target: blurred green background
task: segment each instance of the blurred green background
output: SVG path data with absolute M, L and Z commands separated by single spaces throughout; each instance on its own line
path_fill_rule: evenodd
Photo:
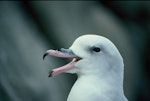
M 124 86 L 125 94 L 130 101 L 150 101 L 150 77 L 150 16 L 150 1 L 101 1 L 103 2 L 97 1 L 31 1 L 33 2 L 25 1 L 21 2 L 17 1 L 0 1 L 0 101 L 66 101 L 69 92 L 72 86 L 76 79 L 76 75 L 66 74 L 62 74 L 57 76 L 53 78 L 48 78 L 48 72 L 53 68 L 63 65 L 69 61 L 65 60 L 48 57 L 43 62 L 42 56 L 46 50 L 53 49 L 68 48 L 77 37 L 81 35 L 89 33 L 92 34 L 98 34 L 106 37 L 113 41 L 118 48 L 124 59 L 125 67 L 124 82 Z

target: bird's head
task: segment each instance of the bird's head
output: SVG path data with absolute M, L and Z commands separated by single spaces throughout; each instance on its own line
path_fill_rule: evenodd
M 50 76 L 54 76 L 63 72 L 72 73 L 77 73 L 78 75 L 95 74 L 99 74 L 103 71 L 104 74 L 106 71 L 115 70 L 122 70 L 123 66 L 123 60 L 118 50 L 112 42 L 108 39 L 104 37 L 97 35 L 83 35 L 76 39 L 72 45 L 69 49 L 63 49 L 63 47 L 60 51 L 54 50 L 49 50 L 44 54 L 43 58 L 47 55 L 49 55 L 57 57 L 69 58 L 73 58 L 73 60 L 69 63 L 66 65 L 56 69 L 54 69 L 50 72 Z M 122 69 L 119 69 L 120 68 Z

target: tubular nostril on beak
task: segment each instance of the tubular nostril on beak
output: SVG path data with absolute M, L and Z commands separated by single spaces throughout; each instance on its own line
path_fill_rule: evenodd
M 68 52 L 68 49 L 62 48 L 61 47 L 60 51 L 65 53 Z

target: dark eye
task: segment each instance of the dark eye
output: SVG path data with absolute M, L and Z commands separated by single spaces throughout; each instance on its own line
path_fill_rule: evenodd
M 93 51 L 98 52 L 102 51 L 101 50 L 99 47 L 95 47 L 94 46 Z

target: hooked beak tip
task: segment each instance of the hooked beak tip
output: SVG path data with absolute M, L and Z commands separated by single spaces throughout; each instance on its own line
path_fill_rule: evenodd
M 53 71 L 51 71 L 50 70 L 49 75 L 48 77 L 52 77 L 52 75 Z
M 44 58 L 48 55 L 47 51 L 45 54 L 44 52 L 43 59 L 44 61 Z

